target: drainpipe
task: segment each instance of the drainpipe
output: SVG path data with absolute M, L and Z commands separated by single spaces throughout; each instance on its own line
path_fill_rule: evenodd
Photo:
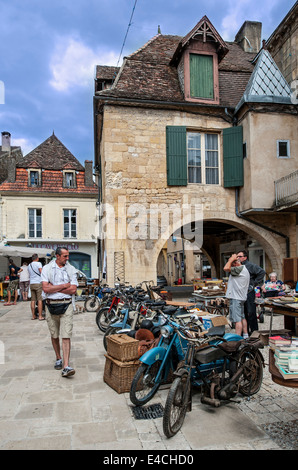
M 237 187 L 235 190 L 235 211 L 237 216 L 260 227 L 273 233 L 284 238 L 286 242 L 286 257 L 289 258 L 290 256 L 290 250 L 289 237 L 284 234 L 277 231 L 271 228 L 260 223 L 250 219 L 241 214 L 238 209 L 239 188 Z

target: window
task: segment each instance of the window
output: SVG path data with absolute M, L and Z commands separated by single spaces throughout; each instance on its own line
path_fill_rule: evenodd
M 31 209 L 31 207 L 28 211 L 29 238 L 41 238 L 42 236 L 42 210 L 40 209 Z
M 219 169 L 218 146 L 218 134 L 191 133 L 187 133 L 188 180 L 189 183 L 219 184 Z
M 28 186 L 34 187 L 35 186 L 40 186 L 41 184 L 41 175 L 40 170 L 29 170 L 28 175 Z
M 213 100 L 214 98 L 214 88 L 213 65 L 213 56 L 209 55 L 194 54 L 190 54 L 189 60 L 190 62 L 190 96 L 193 98 L 201 98 Z
M 290 158 L 290 141 L 288 140 L 277 140 L 277 157 L 280 158 Z
M 76 238 L 77 234 L 75 233 L 77 232 L 76 227 L 76 209 L 64 209 L 63 211 L 63 215 L 64 221 L 63 219 L 64 227 L 64 238 Z
M 67 188 L 75 188 L 76 186 L 76 175 L 75 171 L 64 171 L 63 174 L 63 186 Z

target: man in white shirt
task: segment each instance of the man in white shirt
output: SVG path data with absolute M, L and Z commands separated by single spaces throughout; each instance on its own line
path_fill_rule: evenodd
M 247 298 L 248 286 L 249 288 L 250 275 L 245 266 L 240 264 L 242 263 L 238 259 L 237 254 L 233 254 L 229 259 L 224 267 L 224 271 L 230 272 L 226 293 L 226 297 L 230 299 L 230 318 L 231 322 L 235 323 L 235 333 L 241 336 L 243 333 L 243 338 L 248 338 L 247 323 L 244 313 L 244 304 Z
M 73 312 L 72 297 L 76 292 L 78 284 L 76 272 L 75 268 L 68 263 L 69 257 L 69 253 L 67 249 L 59 246 L 56 251 L 56 259 L 52 261 L 42 269 L 42 288 L 46 296 L 46 318 L 50 332 L 52 343 L 56 356 L 55 369 L 62 369 L 62 362 L 59 337 L 61 333 L 62 341 L 63 363 L 62 377 L 68 377 L 75 374 L 75 370 L 69 366 L 69 361 L 71 344 L 70 339 L 72 334 L 73 322 Z
M 37 302 L 39 320 L 44 320 L 42 313 L 42 292 L 41 277 L 42 265 L 39 261 L 38 253 L 32 256 L 32 262 L 29 264 L 28 269 L 30 280 L 31 304 L 32 320 L 36 319 L 35 313 L 36 303 Z

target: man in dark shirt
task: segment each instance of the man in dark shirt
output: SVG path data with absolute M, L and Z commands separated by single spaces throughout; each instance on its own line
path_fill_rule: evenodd
M 248 261 L 248 253 L 244 250 L 237 253 L 237 257 L 240 261 L 246 267 L 249 272 L 250 276 L 250 281 L 248 290 L 247 299 L 244 305 L 245 316 L 247 321 L 248 331 L 249 334 L 258 329 L 258 325 L 256 312 L 255 295 L 255 287 L 263 285 L 264 280 L 265 272 L 262 268 L 255 264 Z
M 4 305 L 15 305 L 17 302 L 18 295 L 19 279 L 18 274 L 21 270 L 20 268 L 16 266 L 11 258 L 9 260 L 9 284 L 7 289 L 8 301 Z M 14 294 L 14 303 L 12 304 L 11 301 Z

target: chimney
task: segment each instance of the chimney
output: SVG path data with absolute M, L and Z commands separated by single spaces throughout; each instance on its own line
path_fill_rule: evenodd
M 16 157 L 13 155 L 12 154 L 10 159 L 9 157 L 7 160 L 7 182 L 10 183 L 15 183 L 16 181 Z
M 9 152 L 11 148 L 11 134 L 9 132 L 3 131 L 2 134 L 2 151 Z
M 85 160 L 85 186 L 93 186 L 94 182 L 93 181 L 93 162 L 91 161 Z
M 261 37 L 262 23 L 254 21 L 245 21 L 238 32 L 235 37 L 235 41 L 240 45 L 245 52 L 249 52 L 258 53 L 261 47 Z

